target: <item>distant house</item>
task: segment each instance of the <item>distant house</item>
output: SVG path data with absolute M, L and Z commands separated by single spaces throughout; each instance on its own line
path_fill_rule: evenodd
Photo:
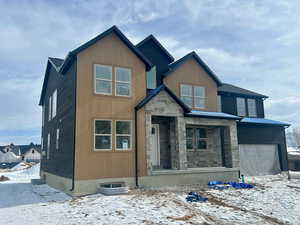
M 32 162 L 39 162 L 41 158 L 40 150 L 42 146 L 31 143 L 28 145 L 16 145 L 12 144 L 5 146 L 0 146 L 0 163 L 5 163 L 9 167 L 7 163 L 17 163 L 21 161 Z
M 288 151 L 288 169 L 294 171 L 300 171 L 300 148 L 290 148 L 289 146 Z

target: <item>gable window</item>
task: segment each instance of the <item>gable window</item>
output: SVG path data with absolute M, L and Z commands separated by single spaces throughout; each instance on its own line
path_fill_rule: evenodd
M 154 67 L 156 66 L 152 67 L 150 71 L 148 71 L 146 75 L 147 77 L 147 89 L 155 89 L 156 87 L 156 67 Z
M 131 121 L 116 121 L 116 149 L 119 150 L 130 150 L 131 148 Z
M 186 146 L 187 150 L 198 150 L 207 149 L 207 135 L 206 130 L 205 128 L 193 127 L 187 127 L 186 130 Z
M 203 87 L 198 86 L 194 86 L 194 107 L 197 108 L 205 108 L 205 88 Z
M 256 100 L 254 99 L 247 99 L 248 109 L 248 116 L 251 117 L 256 117 L 257 115 L 256 104 Z
M 47 159 L 50 159 L 50 133 L 48 133 L 47 140 Z
M 236 98 L 237 108 L 237 112 L 238 116 L 246 116 L 246 109 L 245 98 L 236 97 L 238 98 Z
M 110 66 L 99 65 L 95 65 L 94 70 L 94 77 L 95 93 L 100 94 L 112 95 L 112 67 Z
M 110 120 L 95 120 L 94 125 L 94 149 L 97 150 L 111 150 L 112 148 L 112 121 Z
M 131 70 L 127 68 L 116 67 L 115 70 L 115 92 L 116 96 L 130 96 L 131 94 Z
M 57 89 L 53 92 L 52 99 L 52 117 L 53 119 L 56 115 L 57 109 Z
M 58 151 L 59 147 L 59 135 L 60 131 L 58 127 L 56 130 L 56 148 Z
M 180 92 L 181 98 L 184 103 L 190 107 L 195 108 L 205 108 L 205 88 L 200 86 L 194 86 L 185 84 L 181 84 L 180 87 Z
M 181 98 L 182 100 L 187 106 L 192 107 L 193 105 L 193 90 L 192 92 L 193 88 L 192 85 L 188 85 L 182 84 L 181 86 L 180 84 L 180 88 Z
M 48 105 L 48 121 L 50 121 L 52 117 L 52 98 L 50 95 Z

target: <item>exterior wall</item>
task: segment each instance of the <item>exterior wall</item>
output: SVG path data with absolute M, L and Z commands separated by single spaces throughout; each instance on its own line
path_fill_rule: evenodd
M 207 130 L 207 149 L 203 150 L 187 150 L 187 155 L 188 167 L 190 168 L 211 167 L 221 167 L 222 165 L 222 154 L 221 143 L 220 128 L 210 127 L 205 127 Z
M 208 75 L 194 59 L 189 59 L 175 71 L 164 79 L 164 83 L 180 98 L 180 84 L 188 84 L 201 86 L 205 87 L 206 104 L 206 108 L 200 110 L 207 111 L 211 111 L 218 112 L 217 93 L 217 85 L 213 79 Z
M 75 92 L 76 70 L 76 60 L 71 66 L 68 72 L 64 75 L 58 74 L 55 69 L 51 66 L 49 73 L 49 77 L 45 95 L 44 108 L 44 126 L 42 127 L 43 149 L 44 153 L 47 153 L 47 136 L 50 132 L 50 159 L 47 159 L 47 154 L 44 154 L 41 161 L 41 170 L 61 177 L 72 178 L 73 174 L 73 165 L 74 141 L 75 135 L 74 131 L 75 123 Z M 57 90 L 57 110 L 56 117 L 48 121 L 49 109 L 49 96 L 52 95 L 56 88 Z M 56 129 L 60 128 L 59 150 L 56 149 Z
M 170 62 L 168 58 L 156 44 L 151 40 L 147 42 L 140 46 L 138 46 L 138 49 L 153 63 L 156 67 L 157 82 L 157 86 L 161 85 L 162 83 L 162 75 L 169 69 L 168 66 L 169 62 Z
M 50 186 L 54 188 L 62 191 L 68 194 L 73 195 L 73 194 L 71 191 L 72 183 L 72 179 L 63 177 L 61 176 L 54 175 L 53 173 L 49 173 L 47 172 L 41 171 L 41 178 Z
M 238 97 L 242 97 L 247 99 L 247 97 L 244 96 L 240 96 L 229 94 L 224 94 L 224 93 L 219 96 L 221 96 L 221 100 L 222 112 L 234 115 L 237 115 L 237 109 L 236 98 Z M 264 103 L 262 99 L 260 98 L 255 98 L 256 102 L 257 116 L 259 118 L 264 118 Z M 246 105 L 246 111 L 247 109 L 247 103 Z M 252 98 L 250 99 L 255 99 L 253 98 Z
M 24 161 L 29 162 L 33 161 L 35 162 L 39 162 L 41 159 L 41 154 L 37 151 L 33 149 L 29 150 L 26 154 L 25 152 L 24 158 Z
M 278 147 L 279 153 L 279 157 L 282 171 L 286 171 L 288 169 L 287 152 L 286 144 L 285 139 L 285 129 L 286 128 L 277 126 L 259 125 L 248 125 L 238 124 L 237 128 L 238 132 L 238 143 L 241 144 L 277 144 L 279 148 Z
M 131 177 L 135 175 L 135 162 L 134 158 L 135 140 L 134 141 L 135 134 L 134 129 L 135 125 L 134 110 L 135 105 L 145 97 L 146 93 L 146 83 L 145 64 L 114 34 L 110 34 L 88 48 L 79 53 L 77 57 L 77 91 L 76 114 L 76 165 L 75 180 L 87 180 L 105 178 L 112 178 Z M 112 151 L 94 151 L 94 131 L 93 125 L 94 119 L 132 120 L 132 150 L 128 151 L 119 151 L 115 150 L 115 143 L 114 127 L 113 125 L 112 146 Z M 94 94 L 94 76 L 93 72 L 94 64 L 99 64 L 126 67 L 131 69 L 132 73 L 131 82 L 131 97 L 122 97 Z M 143 166 L 145 163 L 145 156 L 143 153 L 145 134 L 142 128 L 145 126 L 143 110 L 140 110 L 138 117 L 138 145 L 140 170 L 139 175 L 146 174 Z

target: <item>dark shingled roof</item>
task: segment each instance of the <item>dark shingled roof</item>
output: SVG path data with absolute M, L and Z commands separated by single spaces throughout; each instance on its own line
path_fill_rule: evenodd
M 110 34 L 114 33 L 126 44 L 128 48 L 132 50 L 141 61 L 146 65 L 146 69 L 149 70 L 153 66 L 151 62 L 144 56 L 136 46 L 132 44 L 128 38 L 119 30 L 117 26 L 116 27 L 115 25 L 110 28 L 97 36 L 89 41 L 80 46 L 69 53 L 60 68 L 60 73 L 64 74 L 67 70 L 71 63 L 75 58 L 77 54 L 94 44 L 98 41 Z
M 159 93 L 163 90 L 165 90 L 175 102 L 181 106 L 185 113 L 190 112 L 190 108 L 186 105 L 184 104 L 182 100 L 175 95 L 170 89 L 163 84 L 161 85 L 155 89 L 151 90 L 148 94 L 135 108 L 137 110 L 141 109 L 144 106 L 153 98 Z
M 59 58 L 57 58 L 49 57 L 49 61 L 51 62 L 54 67 L 57 67 L 55 68 L 59 71 L 60 66 L 63 64 L 64 60 Z
M 19 155 L 18 152 L 19 149 L 22 156 L 24 154 L 28 151 L 32 148 L 33 148 L 39 152 L 41 152 L 41 145 L 30 143 L 32 144 L 26 145 L 14 145 L 13 148 L 13 152 L 17 155 Z M 4 152 L 3 151 L 3 149 L 8 146 L 0 146 L 0 151 Z
M 249 90 L 232 85 L 231 84 L 223 83 L 222 86 L 218 87 L 218 93 L 230 93 L 238 95 L 247 96 L 263 98 L 268 98 L 268 96 L 257 93 Z
M 175 60 L 173 56 L 167 51 L 155 37 L 151 34 L 135 46 L 138 48 L 144 44 L 149 41 L 153 41 L 162 51 L 168 58 L 169 59 L 169 63 L 173 62 Z
M 168 76 L 183 64 L 189 59 L 192 58 L 194 58 L 199 64 L 217 84 L 218 86 L 223 85 L 217 76 L 204 62 L 197 54 L 197 53 L 193 51 L 193 52 L 190 53 L 181 58 L 173 63 L 169 65 L 169 71 L 164 74 L 164 77 L 166 77 Z

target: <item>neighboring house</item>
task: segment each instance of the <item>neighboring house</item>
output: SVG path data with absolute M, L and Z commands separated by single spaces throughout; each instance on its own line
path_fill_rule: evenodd
M 294 148 L 288 147 L 288 169 L 294 171 L 300 171 L 300 148 Z
M 48 59 L 40 101 L 43 110 L 42 129 L 42 148 L 41 175 L 49 185 L 74 195 L 96 193 L 100 183 L 125 183 L 130 186 L 164 186 L 205 183 L 211 180 L 233 181 L 239 179 L 240 163 L 244 162 L 245 153 L 252 152 L 256 154 L 248 154 L 254 167 L 263 162 L 258 156 L 259 152 L 263 152 L 263 156 L 272 158 L 273 165 L 267 164 L 267 168 L 258 167 L 257 173 L 277 172 L 278 166 L 282 170 L 287 170 L 287 158 L 285 142 L 285 128 L 288 124 L 270 120 L 264 118 L 263 100 L 267 97 L 227 84 L 223 84 L 210 68 L 203 62 L 194 51 L 176 61 L 168 51 L 151 35 L 135 46 L 124 35 L 117 27 L 113 27 L 69 53 L 65 59 L 52 58 Z M 245 164 L 244 173 L 248 170 L 250 164 Z M 240 161 L 239 147 L 243 156 Z
M 12 144 L 5 146 L 0 146 L 0 162 L 3 163 L 13 163 L 22 161 L 33 162 L 39 162 L 41 158 L 40 150 L 41 146 L 42 145 L 36 145 L 32 143 L 28 144 L 30 145 L 16 145 Z

